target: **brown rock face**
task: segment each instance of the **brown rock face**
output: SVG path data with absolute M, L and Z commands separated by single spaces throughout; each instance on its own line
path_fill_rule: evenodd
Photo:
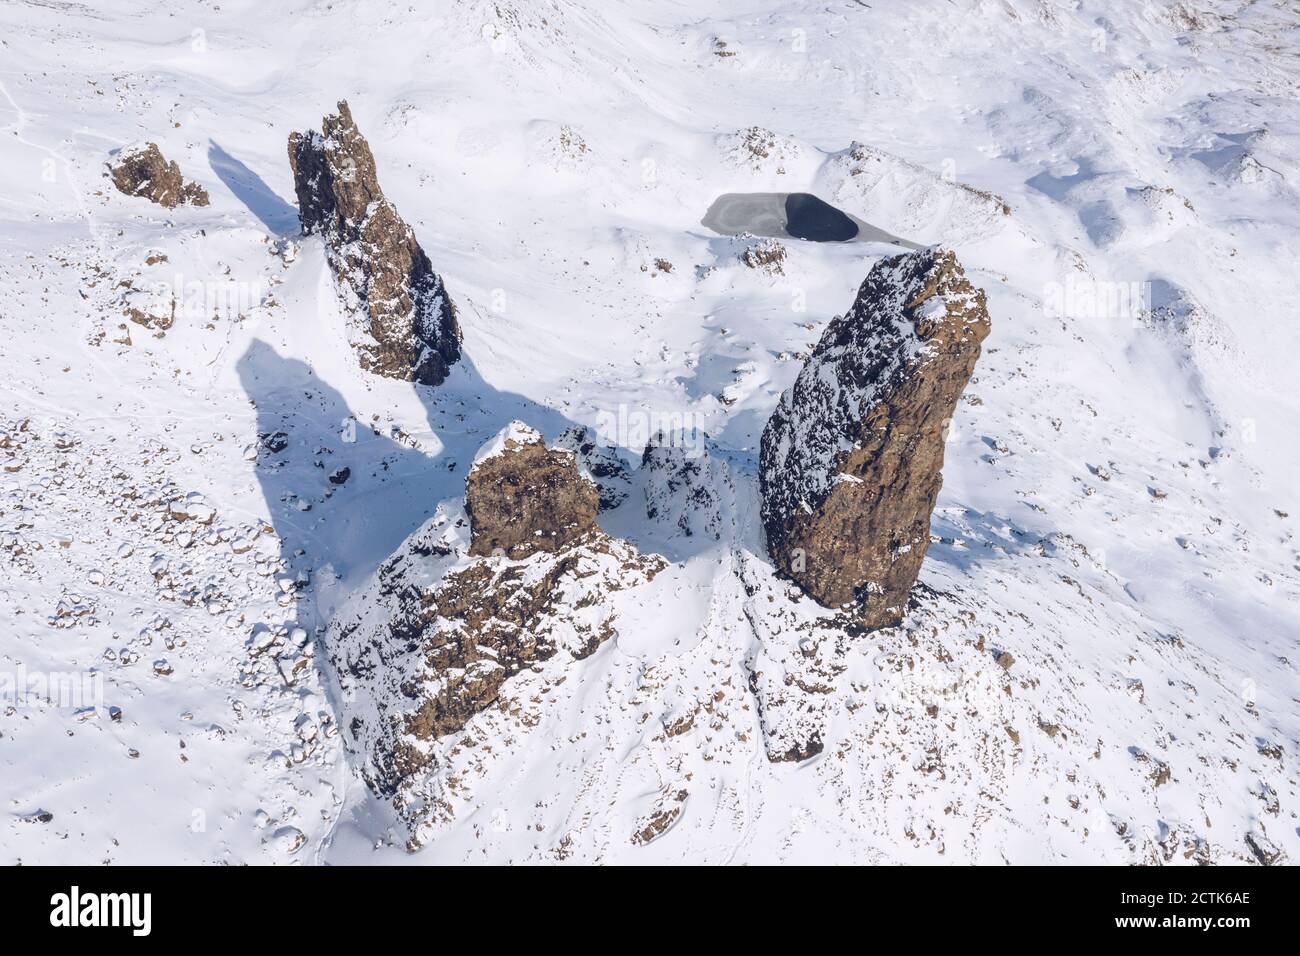
M 358 131 L 346 102 L 339 102 L 337 114 L 324 117 L 321 132 L 291 133 L 288 150 L 304 233 L 324 236 L 331 265 L 348 305 L 362 318 L 355 341 L 362 367 L 379 375 L 431 385 L 441 384 L 460 354 L 460 331 L 453 306 L 443 284 L 411 230 L 383 194 L 378 183 L 374 158 L 364 137 Z
M 639 556 L 627 546 L 595 533 L 580 546 L 548 558 L 536 579 L 526 575 L 524 566 L 493 567 L 489 562 L 477 562 L 449 576 L 436 591 L 425 592 L 411 621 L 394 619 L 394 635 L 417 636 L 425 658 L 424 675 L 437 675 L 428 694 L 406 721 L 404 731 L 421 740 L 436 739 L 461 730 L 473 717 L 497 701 L 504 685 L 521 671 L 549 660 L 558 651 L 555 617 L 567 617 L 575 632 L 566 645 L 575 661 L 587 658 L 615 633 L 611 614 L 599 614 L 599 623 L 577 622 L 571 608 L 565 608 L 566 595 L 585 588 L 587 606 L 596 607 L 603 595 L 623 588 L 624 580 L 603 572 L 598 582 L 581 582 L 591 575 L 596 555 L 608 555 L 623 562 L 621 571 L 635 581 L 641 573 L 652 579 L 663 564 L 659 559 Z
M 593 530 L 600 500 L 596 486 L 578 471 L 574 453 L 567 450 L 548 450 L 538 433 L 516 422 L 507 427 L 475 464 L 467 479 L 466 507 L 471 517 L 471 554 L 480 556 L 502 551 L 510 559 L 521 559 L 538 551 L 557 552 Z
M 156 144 L 149 143 L 144 146 L 123 153 L 109 169 L 112 180 L 119 191 L 129 196 L 139 196 L 170 209 L 182 203 L 207 207 L 210 198 L 203 188 L 193 183 L 185 183 L 177 163 L 166 161 Z
M 331 623 L 327 651 L 345 693 L 344 742 L 371 791 L 389 802 L 409 829 L 409 849 L 417 849 L 453 809 L 445 802 L 459 744 L 493 734 L 494 714 L 509 720 L 523 735 L 538 725 L 551 700 L 545 689 L 582 676 L 582 663 L 617 635 L 618 613 L 613 594 L 645 585 L 667 565 L 659 556 L 639 554 L 629 543 L 592 531 L 573 545 L 525 564 L 475 558 L 464 564 L 448 545 L 448 532 L 461 533 L 446 515 L 438 515 L 380 567 L 369 588 Z M 487 723 L 474 727 L 475 718 L 487 712 Z
M 970 284 L 951 249 L 925 249 L 880 261 L 870 271 L 851 310 L 828 327 L 793 387 L 786 392 L 764 431 L 761 448 L 762 513 L 770 553 L 778 568 L 820 603 L 833 607 L 856 604 L 867 629 L 899 624 L 929 543 L 929 521 L 940 488 L 945 436 L 959 396 L 969 380 L 990 326 L 983 292 Z
M 582 565 L 582 553 L 572 552 L 563 556 L 536 582 L 524 582 L 520 565 L 500 574 L 484 561 L 450 576 L 442 587 L 428 595 L 428 604 L 420 606 L 418 634 L 425 643 L 428 671 L 442 676 L 435 693 L 426 697 L 408 721 L 405 730 L 421 740 L 438 738 L 462 729 L 471 718 L 497 700 L 502 686 L 522 669 L 547 660 L 557 652 L 556 643 L 545 630 L 544 622 L 558 604 L 557 585 Z M 440 620 L 448 623 L 441 632 L 430 624 Z

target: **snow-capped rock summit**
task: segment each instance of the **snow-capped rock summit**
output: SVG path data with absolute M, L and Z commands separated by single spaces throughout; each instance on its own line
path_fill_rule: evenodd
M 324 117 L 321 132 L 292 133 L 287 148 L 294 177 L 302 228 L 305 234 L 320 234 L 326 242 L 329 261 L 348 309 L 363 321 L 351 333 L 363 368 L 379 375 L 431 385 L 441 384 L 460 355 L 460 331 L 450 297 L 411 229 L 379 187 L 373 154 L 355 123 L 346 101 L 338 102 L 338 113 Z
M 940 489 L 945 439 L 956 402 L 968 382 L 990 326 L 984 294 L 970 283 L 952 250 L 938 248 L 895 256 L 876 263 L 861 286 L 852 310 L 829 325 L 792 388 L 786 392 L 764 430 L 761 451 L 762 512 L 769 550 L 779 569 L 822 604 L 833 607 L 859 602 L 868 628 L 899 624 L 928 546 L 930 517 Z
M 471 555 L 503 554 L 516 560 L 540 551 L 554 552 L 593 530 L 600 501 L 597 486 L 579 471 L 574 452 L 564 449 L 548 450 L 540 434 L 517 420 L 509 424 L 481 450 L 466 481 L 466 508 L 472 521 Z

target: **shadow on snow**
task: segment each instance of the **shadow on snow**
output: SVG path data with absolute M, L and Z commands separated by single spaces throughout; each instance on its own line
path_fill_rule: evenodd
M 209 165 L 226 186 L 275 236 L 285 236 L 296 232 L 299 226 L 298 209 L 286 202 L 257 174 L 242 162 L 229 154 L 214 141 L 210 139 L 208 153 Z
M 407 436 L 381 433 L 375 424 L 357 419 L 344 397 L 305 362 L 280 355 L 269 344 L 255 340 L 236 364 L 240 382 L 256 410 L 258 436 L 274 436 L 269 445 L 285 444 L 277 453 L 261 443 L 256 472 L 288 572 L 309 572 L 317 600 L 299 604 L 300 615 L 309 618 L 308 603 L 315 605 L 320 619 L 299 621 L 309 628 L 326 623 L 342 599 L 358 586 L 447 500 L 463 501 L 465 475 L 478 448 L 512 419 L 527 421 L 551 440 L 572 423 L 562 415 L 517 394 L 502 392 L 483 380 L 469 359 L 462 357 L 447 382 L 435 389 L 416 385 L 434 441 L 422 435 L 422 448 Z

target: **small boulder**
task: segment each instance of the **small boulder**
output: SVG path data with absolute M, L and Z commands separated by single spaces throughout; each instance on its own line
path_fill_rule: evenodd
M 185 183 L 176 161 L 167 162 L 156 143 L 147 143 L 142 146 L 132 147 L 122 151 L 114 163 L 109 164 L 109 173 L 117 189 L 125 195 L 143 197 L 170 210 L 180 204 L 187 204 L 201 207 L 209 205 L 209 197 L 206 191 L 195 183 Z

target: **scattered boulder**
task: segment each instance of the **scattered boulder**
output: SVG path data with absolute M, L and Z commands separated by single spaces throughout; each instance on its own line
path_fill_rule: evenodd
M 720 138 L 727 157 L 737 167 L 755 172 L 773 171 L 778 175 L 785 175 L 787 163 L 797 163 L 806 155 L 806 150 L 797 140 L 758 126 L 752 126 Z
M 168 162 L 163 156 L 158 146 L 152 142 L 123 150 L 109 167 L 109 173 L 117 189 L 125 195 L 143 197 L 170 210 L 180 204 L 199 206 L 209 206 L 209 197 L 206 191 L 196 183 L 186 183 L 183 179 L 179 167 L 175 161 Z
M 358 131 L 346 102 L 338 102 L 338 113 L 324 117 L 321 132 L 292 133 L 288 145 L 303 233 L 322 235 L 336 280 L 351 314 L 361 320 L 352 335 L 363 369 L 388 377 L 435 386 L 443 382 L 460 355 L 460 331 L 452 302 L 411 229 L 385 197 L 378 183 L 374 158 L 364 136 Z
M 945 436 L 957 400 L 969 380 L 990 325 L 983 292 L 970 283 L 951 249 L 933 248 L 886 258 L 872 267 L 850 312 L 830 323 L 794 385 L 782 397 L 762 436 L 760 477 L 763 521 L 770 553 L 779 570 L 820 603 L 832 608 L 855 604 L 866 629 L 898 625 L 929 543 L 929 521 L 941 484 Z
M 601 496 L 593 482 L 579 472 L 573 451 L 547 448 L 539 433 L 518 421 L 511 423 L 481 449 L 466 480 L 466 507 L 471 519 L 471 554 L 481 556 L 502 553 L 513 559 L 522 559 L 538 551 L 556 552 L 593 530 Z
M 787 255 L 787 248 L 776 240 L 771 238 L 766 238 L 746 247 L 740 257 L 741 261 L 749 268 L 759 270 L 773 276 L 784 275 L 784 265 Z
M 274 454 L 284 451 L 288 447 L 289 441 L 287 433 L 282 431 L 259 433 L 258 437 L 259 443 L 267 452 Z
M 306 834 L 298 828 L 287 824 L 275 830 L 268 839 L 263 841 L 276 850 L 286 856 L 294 854 L 306 844 L 307 840 Z
M 1245 842 L 1253 857 L 1260 865 L 1269 866 L 1275 865 L 1285 860 L 1285 854 L 1281 848 L 1260 831 L 1249 831 L 1245 837 Z
M 173 299 L 169 312 L 163 316 L 129 306 L 125 307 L 123 313 L 130 321 L 147 329 L 162 333 L 164 333 L 174 325 L 175 319 L 175 302 Z

